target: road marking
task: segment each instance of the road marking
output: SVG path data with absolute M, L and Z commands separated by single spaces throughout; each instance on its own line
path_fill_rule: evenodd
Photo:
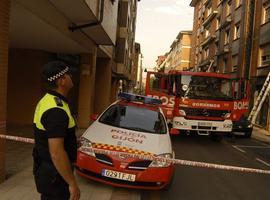
M 270 164 L 258 158 L 256 158 L 256 160 L 270 167 Z
M 234 145 L 232 145 L 232 147 L 243 153 L 246 153 L 246 151 Z
M 240 148 L 240 147 L 243 148 L 260 148 L 264 149 L 265 148 L 266 149 L 270 148 L 270 147 L 264 146 L 255 146 L 249 145 L 251 146 L 247 145 L 248 146 L 242 145 L 235 145 Z

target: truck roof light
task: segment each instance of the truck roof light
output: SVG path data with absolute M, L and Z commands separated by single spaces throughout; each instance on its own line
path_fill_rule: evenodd
M 159 99 L 152 98 L 140 95 L 133 94 L 129 93 L 121 92 L 123 93 L 119 93 L 118 97 L 121 99 L 124 99 L 130 101 L 139 102 L 143 102 L 144 104 L 148 104 L 157 105 L 162 104 L 162 101 Z

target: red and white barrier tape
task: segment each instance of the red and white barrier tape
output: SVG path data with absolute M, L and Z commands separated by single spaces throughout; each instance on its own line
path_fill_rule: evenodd
M 187 166 L 198 167 L 204 168 L 219 169 L 232 171 L 245 172 L 251 173 L 266 174 L 270 174 L 270 170 L 264 170 L 252 168 L 239 167 L 227 165 L 214 164 L 210 163 L 193 161 L 177 159 L 167 158 L 154 156 L 148 155 L 133 154 L 131 153 L 112 151 L 108 150 L 104 150 L 93 148 L 94 149 L 83 148 L 79 148 L 82 152 L 87 154 L 88 152 L 91 153 L 94 151 L 96 153 L 100 153 L 110 155 L 119 156 L 129 158 L 136 158 L 146 160 L 156 160 L 162 162 Z
M 30 138 L 21 137 L 15 136 L 6 135 L 0 134 L 0 139 L 4 139 L 9 140 L 21 142 L 34 144 L 34 139 Z
M 148 155 L 143 155 L 130 153 L 114 151 L 98 149 L 96 148 L 83 148 L 81 146 L 79 150 L 86 154 L 93 153 L 100 153 L 109 155 L 118 156 L 129 158 L 134 158 L 146 160 L 153 160 L 174 164 L 187 166 L 198 167 L 216 169 L 220 169 L 225 170 L 243 172 L 251 173 L 266 174 L 270 174 L 270 170 L 266 170 L 251 168 L 240 167 L 225 165 L 216 164 L 210 163 L 193 161 L 177 159 L 160 157 Z M 0 134 L 0 138 L 10 140 L 33 144 L 34 143 L 34 139 L 14 136 L 4 135 Z

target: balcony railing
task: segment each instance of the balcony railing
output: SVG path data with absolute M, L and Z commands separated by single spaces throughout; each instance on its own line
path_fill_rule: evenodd
M 206 19 L 203 23 L 202 25 L 205 27 L 206 26 L 211 22 L 218 13 L 218 11 L 213 11 Z
M 215 40 L 216 36 L 217 35 L 211 35 L 213 36 L 208 36 L 206 40 L 202 43 L 201 44 L 202 47 L 204 47 L 210 43 L 211 41 Z

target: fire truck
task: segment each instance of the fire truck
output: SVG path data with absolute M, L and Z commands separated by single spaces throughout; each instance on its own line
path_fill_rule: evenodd
M 233 123 L 238 121 L 247 115 L 249 107 L 249 102 L 248 98 L 249 94 L 249 85 L 248 81 L 235 77 L 229 74 L 224 74 L 208 72 L 174 71 L 169 71 L 169 73 L 151 72 L 147 72 L 145 95 L 162 100 L 162 108 L 167 118 L 167 122 L 171 128 L 171 132 L 176 134 L 181 133 L 196 133 L 200 135 L 205 135 L 210 136 L 215 140 L 221 140 L 223 134 L 232 132 Z

